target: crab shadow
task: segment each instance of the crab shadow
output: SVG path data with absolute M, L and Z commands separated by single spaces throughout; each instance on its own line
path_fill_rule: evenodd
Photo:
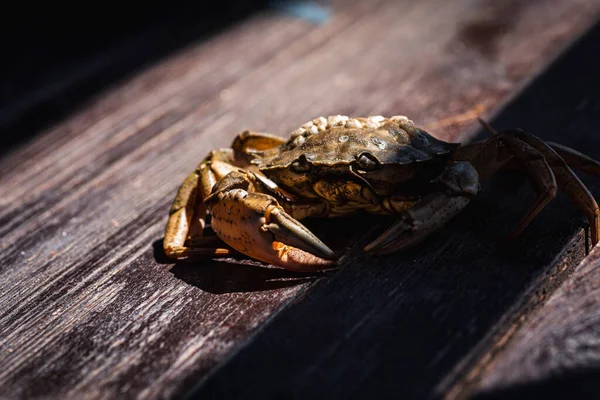
M 174 264 L 170 271 L 175 277 L 204 291 L 215 294 L 221 294 L 239 292 L 253 292 L 280 289 L 310 283 L 322 277 L 326 276 L 327 272 L 296 272 L 270 266 L 249 259 L 243 256 L 238 257 L 218 258 L 195 262 L 174 262 L 165 255 L 162 247 L 163 239 L 161 238 L 153 243 L 154 260 L 160 264 Z

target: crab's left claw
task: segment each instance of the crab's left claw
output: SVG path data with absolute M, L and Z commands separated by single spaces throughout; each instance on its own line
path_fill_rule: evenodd
M 336 256 L 334 252 L 305 227 L 283 210 L 275 198 L 267 194 L 252 192 L 248 187 L 253 184 L 248 173 L 235 172 L 221 181 L 212 194 L 204 200 L 212 216 L 212 228 L 219 237 L 230 246 L 242 253 L 259 260 L 288 269 L 298 271 L 318 271 L 335 267 Z
M 453 163 L 447 167 L 443 173 L 436 181 L 444 190 L 438 193 L 434 193 L 424 197 L 408 210 L 401 214 L 400 219 L 384 232 L 363 250 L 373 255 L 381 255 L 388 254 L 409 248 L 417 244 L 444 226 L 470 203 L 472 197 L 476 195 L 480 189 L 479 176 L 473 165 L 463 161 Z
M 366 252 L 372 255 L 383 255 L 407 249 L 419 243 L 426 238 L 443 227 L 453 218 L 470 202 L 470 198 L 463 196 L 453 196 L 443 193 L 436 193 L 425 197 L 418 202 L 410 209 L 401 215 L 400 219 L 384 232 L 376 239 L 364 248 Z

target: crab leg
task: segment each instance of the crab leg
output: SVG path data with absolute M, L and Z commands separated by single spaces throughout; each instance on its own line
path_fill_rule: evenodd
M 226 247 L 214 246 L 214 240 L 210 243 L 210 239 L 202 239 L 205 223 L 206 207 L 202 201 L 211 191 L 217 180 L 226 175 L 236 168 L 226 162 L 215 159 L 222 153 L 210 154 L 182 183 L 172 204 L 163 242 L 163 249 L 168 257 L 179 259 L 194 259 L 229 255 L 236 252 L 234 250 Z
M 527 212 L 519 222 L 517 226 L 509 236 L 508 240 L 512 240 L 522 232 L 550 201 L 556 196 L 558 188 L 556 178 L 554 173 L 543 153 L 526 142 L 505 133 L 501 133 L 498 137 L 514 155 L 520 166 L 526 173 L 538 196 Z
M 581 209 L 588 218 L 593 245 L 598 242 L 600 227 L 598 205 L 591 194 L 569 166 L 590 173 L 600 176 L 600 163 L 583 154 L 565 146 L 553 143 L 547 143 L 533 135 L 520 130 L 503 131 L 498 133 L 492 130 L 494 136 L 487 141 L 467 145 L 457 151 L 455 158 L 470 160 L 480 174 L 481 181 L 503 168 L 520 168 L 524 170 L 538 193 L 538 197 L 513 231 L 509 236 L 509 240 L 513 239 L 521 233 L 539 213 L 544 208 L 546 204 L 556 196 L 557 188 L 564 190 L 575 204 Z
M 212 194 L 204 200 L 212 216 L 212 228 L 221 239 L 230 246 L 240 252 L 256 259 L 292 270 L 303 271 L 314 271 L 335 267 L 336 254 L 305 227 L 287 213 L 272 195 L 254 192 L 255 186 L 261 184 L 253 173 L 242 169 L 231 173 L 217 183 Z
M 203 201 L 212 191 L 215 184 L 231 172 L 236 170 L 240 167 L 247 167 L 244 153 L 268 150 L 284 143 L 285 139 L 270 134 L 245 131 L 236 136 L 232 144 L 232 148 L 218 149 L 211 152 L 185 180 L 180 187 L 172 204 L 163 242 L 164 253 L 171 258 L 193 260 L 233 254 L 238 252 L 229 247 L 217 237 L 210 237 L 204 236 L 205 223 L 207 208 Z M 277 191 L 278 196 L 284 194 Z
M 231 146 L 234 151 L 242 154 L 249 152 L 260 151 L 272 149 L 286 142 L 286 139 L 279 136 L 267 133 L 257 132 L 246 130 L 236 136 L 236 137 L 233 141 Z
M 599 241 L 600 221 L 600 209 L 596 201 L 593 196 L 586 187 L 572 170 L 564 159 L 549 145 L 535 136 L 523 131 L 511 131 L 507 133 L 516 136 L 524 142 L 534 146 L 543 156 L 547 160 L 561 189 L 566 192 L 571 199 L 587 217 L 589 222 L 592 246 L 596 245 Z M 561 146 L 561 151 L 569 157 L 579 168 L 583 170 L 587 169 L 597 173 L 599 171 L 593 168 L 597 162 L 571 149 Z
M 483 182 L 499 171 L 505 169 L 521 169 L 523 168 L 519 162 L 515 157 L 513 151 L 504 144 L 500 136 L 493 136 L 487 140 L 464 145 L 457 149 L 452 158 L 455 161 L 468 161 L 478 172 L 480 182 Z
M 552 142 L 546 142 L 546 144 L 552 148 L 570 167 L 592 174 L 600 176 L 600 162 L 593 159 L 588 156 L 568 147 Z
M 417 244 L 441 228 L 446 224 L 468 205 L 472 197 L 476 195 L 480 189 L 478 173 L 470 163 L 463 161 L 458 161 L 448 166 L 437 181 L 443 187 L 443 191 L 425 196 L 412 207 L 400 214 L 400 219 L 384 232 L 375 240 L 363 249 L 373 255 L 383 255 L 402 250 Z

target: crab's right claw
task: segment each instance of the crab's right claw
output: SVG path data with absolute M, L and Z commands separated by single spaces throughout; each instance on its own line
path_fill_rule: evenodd
M 230 246 L 242 253 L 261 261 L 296 271 L 317 271 L 334 268 L 337 258 L 334 252 L 305 227 L 287 213 L 283 209 L 272 196 L 260 193 L 251 192 L 239 187 L 216 192 L 206 198 L 205 202 L 212 216 L 212 228 L 219 237 Z
M 440 177 L 435 180 L 444 190 L 443 192 L 433 193 L 420 199 L 415 205 L 400 215 L 400 219 L 363 249 L 371 255 L 383 255 L 407 249 L 419 243 L 443 227 L 467 206 L 471 200 L 480 191 L 479 177 L 478 173 L 472 165 L 463 161 L 459 161 L 452 164 L 446 168 Z

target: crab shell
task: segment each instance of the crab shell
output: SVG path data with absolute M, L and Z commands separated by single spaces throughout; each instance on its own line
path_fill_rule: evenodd
M 345 180 L 349 185 L 356 184 L 367 187 L 377 196 L 404 195 L 414 197 L 423 193 L 425 184 L 442 172 L 454 150 L 459 147 L 460 143 L 448 143 L 437 139 L 426 132 L 414 126 L 412 122 L 405 117 L 393 117 L 389 119 L 380 119 L 372 116 L 368 119 L 352 119 L 343 126 L 335 125 L 326 126 L 321 130 L 305 128 L 295 132 L 287 142 L 276 148 L 261 152 L 248 150 L 253 157 L 251 163 L 257 166 L 259 171 L 278 185 L 299 196 L 328 201 L 331 197 L 324 194 L 323 186 L 329 181 Z

